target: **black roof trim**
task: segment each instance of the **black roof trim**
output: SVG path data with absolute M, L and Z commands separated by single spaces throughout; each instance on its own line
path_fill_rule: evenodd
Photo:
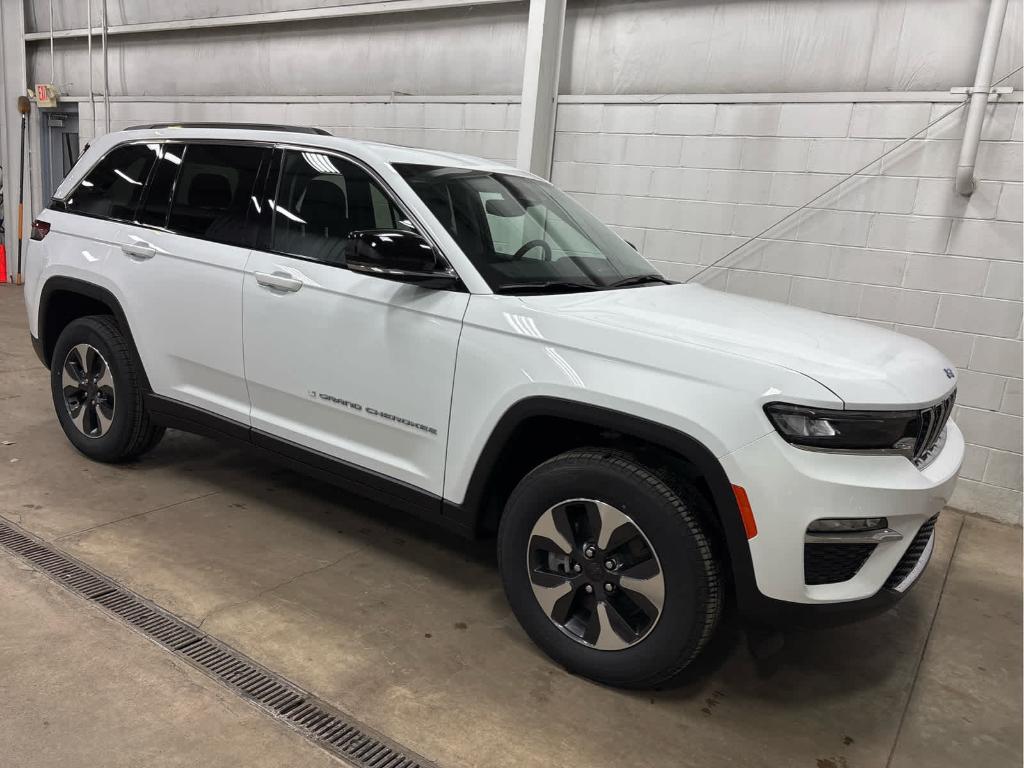
M 160 123 L 132 126 L 123 130 L 151 130 L 169 128 L 201 128 L 270 131 L 275 131 L 322 135 L 332 135 L 329 131 L 319 128 L 307 126 L 297 126 L 251 123 L 201 122 L 171 122 L 169 123 Z

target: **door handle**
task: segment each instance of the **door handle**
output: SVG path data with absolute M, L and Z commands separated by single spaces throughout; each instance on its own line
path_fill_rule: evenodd
M 254 277 L 259 285 L 275 290 L 287 292 L 296 292 L 302 287 L 303 283 L 301 280 L 284 275 L 259 272 L 254 272 Z
M 156 249 L 152 247 L 135 244 L 121 244 L 122 252 L 134 259 L 141 260 L 146 260 L 154 257 L 156 253 Z

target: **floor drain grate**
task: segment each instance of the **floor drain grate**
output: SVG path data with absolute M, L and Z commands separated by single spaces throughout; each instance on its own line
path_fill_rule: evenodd
M 434 768 L 433 763 L 405 749 L 320 700 L 235 650 L 77 561 L 24 533 L 0 517 L 0 546 L 29 562 L 75 593 L 97 604 L 133 628 L 303 734 L 329 752 L 360 768 Z

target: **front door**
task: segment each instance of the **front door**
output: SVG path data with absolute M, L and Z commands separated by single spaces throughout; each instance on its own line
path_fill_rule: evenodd
M 269 184 L 261 205 L 272 217 L 269 250 L 253 250 L 246 267 L 243 294 L 244 357 L 253 429 L 295 444 L 440 496 L 457 348 L 469 294 L 457 291 L 433 290 L 352 272 L 341 266 L 341 249 L 350 231 L 415 227 L 372 174 L 353 161 L 325 152 L 289 150 L 278 153 L 279 182 Z

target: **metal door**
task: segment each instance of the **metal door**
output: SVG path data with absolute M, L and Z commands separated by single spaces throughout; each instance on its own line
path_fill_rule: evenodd
M 72 167 L 80 154 L 79 139 L 79 125 L 76 105 L 64 105 L 57 111 L 41 111 L 41 168 L 43 199 L 48 200 Z

